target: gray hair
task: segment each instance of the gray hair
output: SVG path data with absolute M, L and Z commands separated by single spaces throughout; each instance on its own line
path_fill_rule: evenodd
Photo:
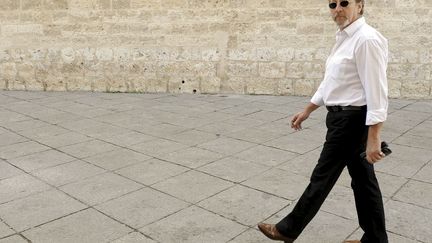
M 365 0 L 355 0 L 357 4 L 358 3 L 361 3 L 362 7 L 360 14 L 361 15 L 363 15 L 364 11 Z

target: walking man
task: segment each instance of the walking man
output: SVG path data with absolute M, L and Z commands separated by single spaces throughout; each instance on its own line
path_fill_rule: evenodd
M 310 102 L 303 111 L 295 115 L 292 120 L 291 127 L 297 130 L 301 129 L 302 122 L 307 119 L 312 112 L 321 106 L 326 106 L 328 111 L 326 119 L 327 133 L 325 142 L 317 164 L 310 179 L 310 183 L 295 206 L 292 212 L 275 225 L 262 223 L 257 226 L 269 239 L 293 243 L 316 214 L 346 165 L 352 180 L 351 184 L 354 194 L 359 223 L 364 232 L 361 240 L 345 241 L 355 243 L 388 243 L 386 231 L 382 197 L 375 174 L 373 164 L 384 157 L 380 147 L 380 133 L 383 122 L 387 119 L 388 97 L 387 78 L 386 73 L 388 58 L 388 47 L 387 40 L 376 30 L 367 24 L 363 16 L 364 6 L 364 0 L 329 0 L 330 14 L 340 30 L 336 34 L 336 42 L 327 60 L 326 65 L 325 77 Z M 360 158 L 360 153 L 366 151 L 366 160 Z

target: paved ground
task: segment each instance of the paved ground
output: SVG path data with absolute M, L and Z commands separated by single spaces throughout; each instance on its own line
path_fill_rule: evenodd
M 216 242 L 247 243 L 270 242 L 257 231 L 256 224 L 261 221 L 275 222 L 288 213 L 308 182 L 308 178 L 320 152 L 325 132 L 324 117 L 326 112 L 322 107 L 306 122 L 304 131 L 295 132 L 289 128 L 287 117 L 300 110 L 309 99 L 301 97 L 247 96 L 227 95 L 112 94 L 100 93 L 16 92 L 0 91 L 0 242 L 117 242 L 193 242 Z M 383 138 L 389 142 L 394 153 L 376 166 L 377 174 L 384 194 L 390 243 L 432 242 L 432 101 L 391 100 L 391 107 Z M 297 242 L 337 243 L 347 238 L 358 238 L 361 234 L 357 221 L 349 178 L 345 171 L 320 211 Z

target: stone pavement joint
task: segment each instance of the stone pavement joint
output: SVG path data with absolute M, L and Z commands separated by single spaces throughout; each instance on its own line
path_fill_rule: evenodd
M 126 242 L 171 243 L 185 242 L 248 243 L 269 242 L 255 227 L 260 222 L 276 223 L 292 209 L 307 184 L 324 142 L 326 109 L 318 109 L 304 124 L 304 130 L 296 132 L 289 127 L 289 119 L 309 101 L 309 97 L 184 94 L 134 94 L 120 93 L 0 91 L 0 243 L 13 242 Z M 432 100 L 390 100 L 389 115 L 381 138 L 389 143 L 393 153 L 375 166 L 384 197 L 389 238 L 391 243 L 431 242 L 432 236 L 432 129 Z M 303 243 L 317 242 L 332 243 L 361 237 L 348 172 L 344 172 L 317 215 L 296 242 Z

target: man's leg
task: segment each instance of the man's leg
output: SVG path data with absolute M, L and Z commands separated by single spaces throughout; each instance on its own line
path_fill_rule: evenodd
M 338 156 L 339 146 L 325 143 L 318 162 L 312 174 L 309 184 L 297 203 L 292 212 L 279 222 L 276 226 L 277 230 L 282 234 L 291 238 L 296 239 L 316 214 L 327 196 L 333 187 L 339 177 L 345 166 L 345 161 Z
M 388 243 L 385 225 L 385 218 L 382 197 L 378 182 L 375 175 L 374 166 L 359 157 L 353 159 L 348 162 L 348 169 L 352 179 L 351 185 L 354 192 L 356 207 L 360 226 L 363 230 L 365 232 L 361 240 L 362 243 Z
M 345 166 L 347 161 L 360 149 L 358 145 L 363 143 L 367 130 L 365 125 L 366 112 L 362 111 L 343 111 L 341 112 L 329 112 L 327 115 L 326 124 L 328 129 L 325 142 L 324 147 L 317 165 L 312 174 L 310 183 L 296 205 L 291 213 L 276 225 L 278 231 L 285 235 L 296 239 L 316 214 L 329 193 L 338 179 Z

